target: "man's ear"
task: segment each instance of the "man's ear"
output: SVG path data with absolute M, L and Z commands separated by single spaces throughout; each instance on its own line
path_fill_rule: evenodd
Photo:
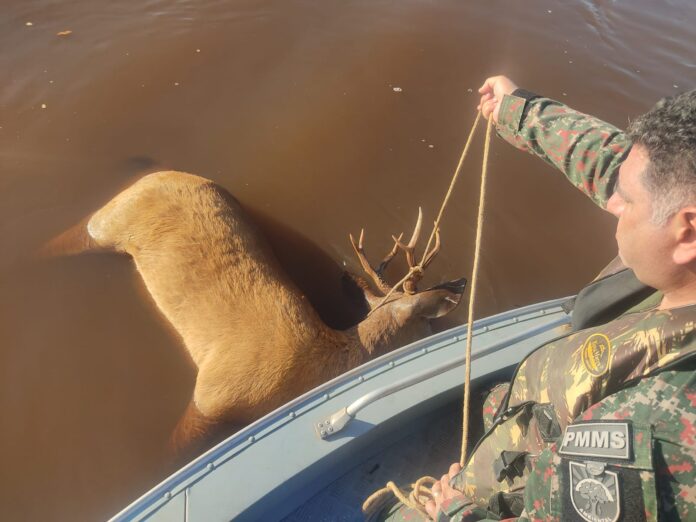
M 685 265 L 696 261 L 696 206 L 684 207 L 673 216 L 672 223 L 676 241 L 676 245 L 673 254 L 673 261 L 679 265 Z

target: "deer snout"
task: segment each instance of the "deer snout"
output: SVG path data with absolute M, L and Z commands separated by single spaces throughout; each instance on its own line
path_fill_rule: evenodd
M 462 278 L 437 285 L 429 289 L 410 296 L 404 296 L 402 299 L 407 302 L 406 306 L 411 308 L 411 315 L 427 319 L 433 319 L 444 316 L 453 310 L 460 302 L 466 286 L 466 279 Z
M 463 294 L 466 287 L 467 282 L 467 278 L 462 278 L 455 280 L 451 281 L 440 284 L 433 287 L 429 290 L 441 289 L 448 290 L 453 293 L 458 294 L 460 299 Z

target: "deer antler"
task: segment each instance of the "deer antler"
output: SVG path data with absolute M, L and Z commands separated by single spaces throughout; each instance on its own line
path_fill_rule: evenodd
M 377 269 L 374 269 L 367 259 L 363 247 L 364 229 L 361 230 L 357 244 L 351 234 L 349 234 L 350 241 L 364 271 L 369 275 L 381 292 L 385 295 L 391 291 L 391 288 L 384 279 L 384 271 L 398 251 L 398 244 L 403 235 L 402 233 L 398 239 L 394 237 L 395 244 L 391 251 L 384 257 Z
M 428 266 L 440 250 L 440 236 L 439 227 L 437 227 L 435 231 L 435 244 L 431 251 L 427 252 L 422 263 L 423 270 Z M 434 222 L 434 226 L 438 226 L 436 222 Z
M 432 250 L 426 252 L 421 265 L 416 264 L 415 248 L 421 232 L 422 224 L 422 210 L 419 206 L 418 218 L 413 232 L 408 244 L 404 245 L 399 239 L 393 237 L 396 243 L 396 246 L 404 251 L 409 268 L 410 274 L 403 282 L 404 291 L 409 294 L 413 294 L 417 292 L 416 285 L 423 276 L 423 271 L 432 261 L 440 249 L 440 243 L 439 226 L 435 231 L 435 244 Z
M 391 251 L 385 256 L 378 268 L 374 269 L 367 259 L 363 248 L 364 230 L 362 228 L 357 244 L 353 236 L 349 234 L 351 243 L 363 269 L 371 278 L 384 296 L 390 296 L 397 288 L 389 287 L 384 278 L 384 271 L 399 249 L 404 250 L 409 269 L 409 273 L 396 286 L 403 285 L 404 293 L 415 294 L 417 290 L 416 285 L 422 279 L 424 270 L 432 261 L 440 249 L 440 241 L 439 226 L 435 231 L 435 244 L 431 250 L 425 253 L 420 265 L 416 263 L 415 248 L 421 233 L 423 216 L 421 208 L 419 206 L 418 218 L 412 234 L 408 244 L 401 243 L 403 233 L 397 237 L 391 236 L 395 244 Z

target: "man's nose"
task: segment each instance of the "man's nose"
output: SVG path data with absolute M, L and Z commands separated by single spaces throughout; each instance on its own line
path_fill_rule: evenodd
M 624 203 L 622 199 L 617 192 L 614 192 L 608 201 L 606 207 L 607 211 L 618 217 L 616 218 L 620 217 L 624 207 Z

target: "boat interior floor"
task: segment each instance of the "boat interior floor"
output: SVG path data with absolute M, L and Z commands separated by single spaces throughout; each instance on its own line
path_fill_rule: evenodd
M 323 489 L 282 520 L 289 522 L 324 521 L 364 521 L 361 509 L 363 501 L 375 491 L 385 486 L 388 480 L 409 491 L 408 486 L 424 475 L 428 475 L 438 478 L 447 472 L 451 464 L 459 461 L 462 429 L 462 397 L 457 397 L 425 415 L 396 425 L 389 436 L 385 437 L 390 442 L 375 454 L 366 457 L 366 451 L 354 461 L 359 463 L 350 469 L 346 465 L 345 474 L 326 484 Z M 483 401 L 483 393 L 472 393 L 471 416 L 472 433 L 469 440 L 477 441 L 483 430 L 481 406 Z M 482 389 L 489 390 L 494 383 L 490 383 Z

